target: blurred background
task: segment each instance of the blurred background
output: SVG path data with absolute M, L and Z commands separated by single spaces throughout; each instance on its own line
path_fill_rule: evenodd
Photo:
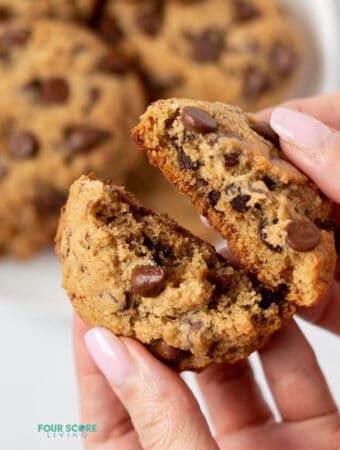
M 8 68 L 4 62 L 4 42 L 1 38 L 8 28 L 24 23 L 36 24 L 43 18 L 62 24 L 67 22 L 69 35 L 61 36 L 72 42 L 72 27 L 97 38 L 100 52 L 113 51 L 122 59 L 115 62 L 113 90 L 123 91 L 126 77 L 134 77 L 144 101 L 133 113 L 135 119 L 151 99 L 169 95 L 183 95 L 205 97 L 210 100 L 220 99 L 240 104 L 250 110 L 293 97 L 327 93 L 340 89 L 340 6 L 338 0 L 281 0 L 280 9 L 273 12 L 278 25 L 275 32 L 265 23 L 266 15 L 262 10 L 264 4 L 271 4 L 262 0 L 247 0 L 252 8 L 261 12 L 264 23 L 258 25 L 260 32 L 246 21 L 234 29 L 233 40 L 242 46 L 234 48 L 219 61 L 213 61 L 216 35 L 199 45 L 199 58 L 207 59 L 201 71 L 197 66 L 203 62 L 189 59 L 180 35 L 172 32 L 174 24 L 180 24 L 179 11 L 163 10 L 164 32 L 159 32 L 159 5 L 164 2 L 108 0 L 106 8 L 94 8 L 90 0 L 81 0 L 77 2 L 32 0 L 0 0 L 0 121 L 7 116 L 11 94 L 6 82 L 13 72 L 13 78 L 20 79 L 25 68 L 18 63 L 14 68 Z M 0 448 L 8 450 L 82 449 L 82 439 L 50 439 L 36 431 L 39 423 L 80 423 L 72 347 L 72 309 L 61 285 L 60 269 L 50 244 L 55 226 L 54 221 L 48 235 L 43 234 L 52 217 L 33 217 L 31 225 L 38 224 L 44 239 L 31 247 L 30 233 L 23 223 L 19 232 L 22 244 L 14 245 L 16 237 L 13 226 L 6 228 L 3 224 L 20 216 L 20 201 L 17 205 L 8 193 L 16 189 L 15 180 L 20 179 L 14 172 L 20 170 L 6 156 L 4 132 L 0 126 L 0 166 L 5 161 L 14 173 L 10 186 L 0 184 L 0 249 L 3 253 L 0 263 L 0 346 L 2 358 L 2 367 L 0 379 Z M 219 239 L 210 229 L 203 227 L 193 208 L 167 184 L 156 170 L 139 160 L 124 170 L 122 182 L 145 204 L 161 212 L 166 212 L 198 235 L 216 244 Z M 336 356 L 339 351 L 339 338 L 299 321 L 314 348 L 336 399 L 340 403 L 339 365 Z M 236 82 L 246 63 L 272 74 L 274 70 L 263 57 L 267 45 L 278 38 L 285 51 L 280 53 L 279 66 L 284 75 L 276 77 L 266 90 L 258 76 L 255 81 L 257 92 L 255 96 L 244 92 Z M 256 354 L 251 357 L 259 381 L 271 402 Z M 220 77 L 221 66 L 225 71 L 224 80 L 219 78 L 219 90 L 215 93 L 208 89 L 210 77 Z M 137 34 L 128 20 L 142 4 Z M 80 175 L 77 171 L 89 166 L 86 154 L 83 165 L 74 166 L 67 182 Z M 185 378 L 199 398 L 193 375 L 185 374 Z M 162 55 L 164 59 L 157 62 L 161 72 L 155 74 L 155 58 L 148 59 L 150 55 Z M 120 11 L 122 19 L 118 29 L 113 19 Z M 110 142 L 116 153 L 114 157 L 119 159 L 119 150 L 115 142 Z M 41 171 L 42 160 L 37 160 L 34 165 Z M 21 111 L 14 111 L 20 120 L 32 120 L 21 117 Z M 179 77 L 184 82 L 180 85 L 171 82 Z M 120 68 L 127 63 L 129 76 Z M 34 58 L 31 50 L 22 57 Z M 34 116 L 37 106 L 33 103 L 30 107 Z M 199 18 L 199 28 L 204 24 L 205 18 Z M 200 83 L 195 84 L 198 70 L 200 74 Z M 68 186 L 58 184 L 57 188 L 67 190 Z M 50 151 L 51 143 L 46 142 L 46 152 Z M 91 45 L 95 54 L 97 41 Z M 226 87 L 231 83 L 233 88 L 231 93 Z M 35 70 L 40 71 L 38 57 Z M 95 110 L 91 120 L 97 121 Z M 236 20 L 227 16 L 225 21 Z M 191 25 L 194 33 L 195 19 Z M 103 117 L 98 111 L 98 121 Z M 216 22 L 216 30 L 222 24 Z M 257 45 L 248 47 L 249 42 Z

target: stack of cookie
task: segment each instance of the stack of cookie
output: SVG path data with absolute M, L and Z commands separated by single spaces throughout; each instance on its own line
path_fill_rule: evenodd
M 183 95 L 187 97 L 226 101 L 252 110 L 282 99 L 287 95 L 295 77 L 298 57 L 298 42 L 293 28 L 274 0 L 142 0 L 0 0 L 0 221 L 0 253 L 28 257 L 52 240 L 61 207 L 64 203 L 70 184 L 83 173 L 93 172 L 100 177 L 109 177 L 116 183 L 125 182 L 127 175 L 140 164 L 141 157 L 137 153 L 129 136 L 131 130 L 149 99 Z M 173 191 L 166 191 L 163 181 L 154 180 L 151 190 L 145 190 L 143 181 L 135 184 L 137 196 L 147 197 L 152 205 L 158 202 L 161 191 L 164 203 L 175 204 L 175 217 L 178 210 L 182 221 L 184 209 L 191 225 L 194 214 Z M 143 180 L 144 168 L 140 165 L 138 176 Z M 153 172 L 148 172 L 148 177 L 155 177 Z M 135 180 L 136 172 L 129 179 Z

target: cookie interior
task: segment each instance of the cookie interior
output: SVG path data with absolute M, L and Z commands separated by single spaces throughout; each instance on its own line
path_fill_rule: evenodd
M 285 300 L 286 287 L 282 285 L 278 294 L 247 275 L 240 269 L 234 268 L 209 245 L 182 228 L 166 216 L 156 214 L 140 206 L 133 197 L 122 188 L 83 177 L 73 185 L 59 228 L 57 239 L 57 252 L 62 263 L 64 286 L 77 312 L 91 326 L 103 326 L 120 335 L 133 337 L 145 344 L 160 358 L 178 370 L 202 368 L 213 362 L 225 361 L 236 362 L 264 344 L 268 336 L 280 327 L 294 313 L 294 307 Z

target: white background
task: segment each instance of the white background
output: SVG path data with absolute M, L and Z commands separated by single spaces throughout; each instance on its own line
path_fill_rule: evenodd
M 0 262 L 0 350 L 2 358 L 0 377 L 0 448 L 8 450 L 44 450 L 49 449 L 78 450 L 82 448 L 80 440 L 50 440 L 37 432 L 37 423 L 79 423 L 78 402 L 73 363 L 71 329 L 71 308 L 60 286 L 60 278 L 58 264 L 53 257 L 52 251 L 46 251 L 32 262 L 25 264 L 7 260 Z M 339 25 L 340 15 L 339 0 L 289 0 L 285 2 L 293 8 L 311 50 L 305 64 L 303 79 L 298 93 L 302 95 L 317 92 L 331 92 L 340 87 Z M 340 388 L 339 339 L 309 325 L 301 324 L 315 350 L 338 404 L 340 404 Z M 255 356 L 252 356 L 257 376 L 262 386 L 266 387 Z

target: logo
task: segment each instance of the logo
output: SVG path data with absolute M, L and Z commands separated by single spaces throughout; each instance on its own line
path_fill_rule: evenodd
M 38 433 L 44 434 L 48 439 L 87 439 L 88 434 L 97 432 L 97 424 L 38 424 L 37 429 Z

